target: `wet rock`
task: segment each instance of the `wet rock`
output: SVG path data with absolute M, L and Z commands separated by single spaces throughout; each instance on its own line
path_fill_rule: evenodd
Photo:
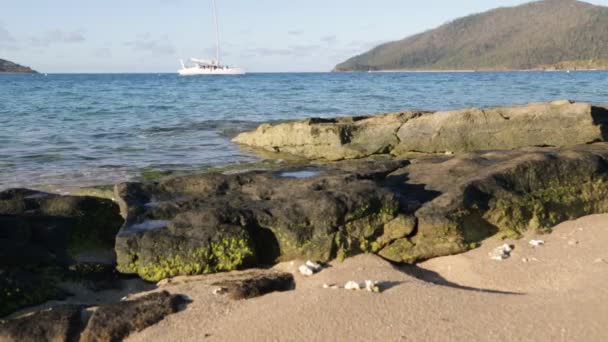
M 264 295 L 273 292 L 289 291 L 295 288 L 295 282 L 292 274 L 283 272 L 254 270 L 241 273 L 230 278 L 211 284 L 217 286 L 221 289 L 221 293 L 226 293 L 231 299 L 235 300 L 248 299 Z
M 92 197 L 63 196 L 24 189 L 13 189 L 0 192 L 0 265 L 7 265 L 71 263 L 79 258 L 80 254 L 84 252 L 112 250 L 114 238 L 123 221 L 119 214 L 119 207 L 111 200 Z
M 419 159 L 387 176 L 387 182 L 398 191 L 403 206 L 413 211 L 417 221 L 415 233 L 408 237 L 396 240 L 380 251 L 380 255 L 390 260 L 400 262 L 413 262 L 438 256 L 459 253 L 475 247 L 482 239 L 498 234 L 504 237 L 518 237 L 528 229 L 542 234 L 558 223 L 591 214 L 608 212 L 608 146 L 605 142 L 568 148 L 536 148 L 506 151 L 475 152 L 452 157 L 440 157 Z
M 26 316 L 2 322 L 0 320 L 0 341 L 5 342 L 17 342 L 26 341 L 30 342 L 63 341 L 77 341 L 82 324 L 81 319 L 81 312 L 84 307 L 71 305 L 55 307 Z
M 399 203 L 394 192 L 377 184 L 384 176 L 402 166 L 404 162 L 387 161 L 389 168 L 380 161 L 356 172 L 326 169 L 311 177 L 299 178 L 281 176 L 282 172 L 251 172 L 233 175 L 210 174 L 177 178 L 156 183 L 134 183 L 117 185 L 116 192 L 128 219 L 115 240 L 119 271 L 126 273 L 136 273 L 145 279 L 155 281 L 168 277 L 226 271 L 263 264 L 271 264 L 279 260 L 306 259 L 329 261 L 339 253 L 346 255 L 372 249 L 371 242 L 383 232 L 384 225 L 395 218 Z M 145 223 L 159 221 L 165 224 L 146 229 Z
M 62 292 L 55 285 L 68 274 L 77 274 L 71 267 L 83 264 L 94 264 L 113 265 L 114 261 L 113 251 L 115 236 L 123 221 L 119 213 L 119 207 L 110 200 L 90 197 L 63 196 L 24 189 L 13 189 L 0 192 L 0 270 L 4 271 L 4 276 L 0 280 L 0 317 L 22 307 L 37 304 Z
M 484 239 L 496 234 L 516 238 L 526 231 L 545 232 L 558 223 L 590 214 L 608 212 L 608 143 L 595 143 L 564 148 L 539 147 L 511 150 L 474 152 L 450 156 L 443 155 L 406 161 L 384 160 L 344 161 L 317 167 L 314 174 L 301 178 L 281 176 L 295 170 L 284 170 L 226 175 L 219 174 L 183 177 L 154 183 L 133 183 L 118 185 L 116 191 L 128 220 L 117 237 L 116 251 L 120 270 L 154 281 L 173 276 L 218 272 L 295 259 L 325 262 L 361 253 L 375 253 L 393 262 L 412 263 L 434 257 L 464 252 L 475 247 Z
M 61 269 L 51 267 L 47 268 L 15 269 L 15 268 L 3 270 L 0 275 L 0 317 L 8 315 L 15 311 L 25 307 L 42 303 L 51 298 L 57 299 L 65 297 L 65 292 L 57 286 L 63 273 Z
M 360 158 L 377 154 L 390 153 L 394 155 L 401 155 L 413 152 L 442 153 L 466 152 L 491 149 L 509 149 L 533 146 L 569 146 L 605 140 L 604 126 L 608 118 L 608 109 L 584 103 L 574 103 L 570 101 L 556 101 L 551 103 L 536 103 L 523 106 L 485 109 L 474 108 L 444 112 L 415 112 L 395 113 L 364 117 L 329 119 L 311 119 L 271 125 L 267 124 L 261 125 L 256 131 L 242 133 L 234 138 L 235 142 L 275 152 L 284 152 L 312 159 L 338 160 Z
M 172 295 L 165 291 L 154 293 L 132 300 L 120 302 L 113 304 L 104 305 L 96 309 L 91 316 L 86 327 L 82 333 L 80 341 L 84 342 L 105 341 L 120 341 L 127 337 L 129 334 L 140 331 L 159 322 L 167 316 L 178 311 L 180 306 L 184 303 L 184 297 L 177 295 Z

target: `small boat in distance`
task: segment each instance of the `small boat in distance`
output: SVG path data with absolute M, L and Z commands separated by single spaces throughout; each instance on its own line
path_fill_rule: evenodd
M 216 28 L 216 60 L 206 60 L 195 58 L 191 58 L 190 61 L 194 64 L 191 66 L 186 66 L 182 60 L 180 60 L 181 65 L 181 69 L 178 70 L 179 75 L 184 76 L 195 76 L 218 75 L 240 75 L 245 74 L 244 70 L 238 67 L 234 66 L 220 65 L 220 49 L 219 26 L 218 22 L 216 0 L 212 0 L 213 6 L 214 20 Z

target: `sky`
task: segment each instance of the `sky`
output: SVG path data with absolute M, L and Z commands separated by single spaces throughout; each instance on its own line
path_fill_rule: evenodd
M 0 57 L 31 67 L 42 72 L 91 72 L 98 73 L 121 72 L 175 72 L 179 66 L 179 59 L 215 57 L 215 37 L 211 0 L 106 0 L 102 1 L 80 0 L 0 0 Z M 302 72 L 329 71 L 337 64 L 352 56 L 359 54 L 381 43 L 399 39 L 433 28 L 459 17 L 499 7 L 514 6 L 527 2 L 526 0 L 365 0 L 217 0 L 220 24 L 223 63 L 244 67 L 249 72 Z M 587 2 L 608 6 L 608 0 L 592 0 Z

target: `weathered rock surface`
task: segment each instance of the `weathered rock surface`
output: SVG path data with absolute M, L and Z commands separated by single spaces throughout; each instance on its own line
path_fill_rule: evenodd
M 325 261 L 364 252 L 376 253 L 392 261 L 410 263 L 434 257 L 462 252 L 474 247 L 483 239 L 495 234 L 514 235 L 529 229 L 543 232 L 559 222 L 594 213 L 608 213 L 608 143 L 596 143 L 565 148 L 533 148 L 514 150 L 477 152 L 404 161 L 348 161 L 325 165 L 316 170 L 260 172 L 226 175 L 219 174 L 183 177 L 155 183 L 133 183 L 118 185 L 116 190 L 128 219 L 117 238 L 116 249 L 120 271 L 138 274 L 149 281 L 178 275 L 199 274 L 249 267 L 257 264 L 298 258 Z
M 384 225 L 394 219 L 399 203 L 393 192 L 378 185 L 377 181 L 406 163 L 398 161 L 387 161 L 383 163 L 368 164 L 358 172 L 347 172 L 335 170 L 308 171 L 312 177 L 295 178 L 299 173 L 279 172 L 252 172 L 233 175 L 211 174 L 177 178 L 155 183 L 131 183 L 118 185 L 115 192 L 128 219 L 116 239 L 116 249 L 119 271 L 127 273 L 138 273 L 142 278 L 153 281 L 175 276 L 225 271 L 296 258 L 301 258 L 325 261 L 357 251 L 371 249 L 367 240 L 383 230 Z
M 26 316 L 3 322 L 0 321 L 0 342 L 20 342 L 24 341 L 33 342 L 44 342 L 51 341 L 56 342 L 73 341 L 77 341 L 80 333 L 82 324 L 81 317 L 82 306 L 66 305 L 55 307 Z
M 62 342 L 75 341 L 90 342 L 121 341 L 131 333 L 140 331 L 160 321 L 169 315 L 177 312 L 186 301 L 184 297 L 163 291 L 146 295 L 133 300 L 101 305 L 90 314 L 85 306 L 77 305 L 64 305 L 56 306 L 24 316 L 0 322 L 0 342 L 43 341 L 53 341 Z
M 14 189 L 0 192 L 0 275 L 0 317 L 19 308 L 41 302 L 61 292 L 54 286 L 66 272 L 70 274 L 70 267 L 77 270 L 84 268 L 88 265 L 113 264 L 113 252 L 115 236 L 123 221 L 119 213 L 118 205 L 109 200 L 90 197 L 61 196 L 24 189 Z
M 570 101 L 557 101 L 550 103 L 536 103 L 523 106 L 486 109 L 475 108 L 442 112 L 405 112 L 363 117 L 328 119 L 311 119 L 271 125 L 266 123 L 254 131 L 242 133 L 232 140 L 237 143 L 273 152 L 283 152 L 313 159 L 339 160 L 360 158 L 383 153 L 402 155 L 412 152 L 437 153 L 454 152 L 465 152 L 494 149 L 511 149 L 536 146 L 570 146 L 606 140 L 607 109 L 584 103 L 574 103 Z
M 14 263 L 21 265 L 25 263 L 39 264 L 44 263 L 69 263 L 79 259 L 81 253 L 89 253 L 95 251 L 104 251 L 112 248 L 115 235 L 122 222 L 118 206 L 110 200 L 92 197 L 63 196 L 23 189 L 14 189 L 0 192 L 0 264 L 7 265 Z
M 408 262 L 461 252 L 471 247 L 484 238 L 498 233 L 513 236 L 529 229 L 543 232 L 560 222 L 590 214 L 608 212 L 608 177 L 608 143 L 600 143 L 563 149 L 551 148 L 534 148 L 522 150 L 468 153 L 454 158 L 436 158 L 414 161 L 410 165 L 386 177 L 396 188 L 407 189 L 400 194 L 408 207 L 414 208 L 417 221 L 416 234 L 406 239 L 398 240 L 380 252 L 382 256 L 393 261 Z
M 294 276 L 290 273 L 273 271 L 257 270 L 242 271 L 229 278 L 211 284 L 217 286 L 227 293 L 232 300 L 248 299 L 264 295 L 273 292 L 289 291 L 295 288 Z
M 167 316 L 176 312 L 179 310 L 180 305 L 184 303 L 184 297 L 177 295 L 172 295 L 165 291 L 154 293 L 132 300 L 102 306 L 96 309 L 90 318 L 87 325 L 81 336 L 80 341 L 85 342 L 121 341 L 131 333 L 140 331 L 150 326 L 159 322 Z

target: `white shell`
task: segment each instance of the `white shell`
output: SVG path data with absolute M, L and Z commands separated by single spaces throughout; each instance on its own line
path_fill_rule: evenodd
M 541 246 L 545 244 L 544 240 L 530 240 L 529 243 L 531 246 L 536 247 Z
M 298 270 L 299 270 L 300 274 L 304 275 L 305 276 L 312 276 L 314 273 L 314 271 L 306 265 L 301 265 Z
M 497 247 L 489 253 L 489 255 L 492 260 L 496 260 L 500 261 L 509 258 L 511 253 L 513 249 L 510 245 L 506 244 L 503 245 L 498 247 Z
M 366 280 L 365 283 L 365 288 L 367 291 L 374 292 L 380 292 L 380 288 L 378 286 L 376 281 Z
M 309 260 L 304 264 L 307 266 L 315 272 L 317 272 L 321 270 L 322 268 L 323 267 L 319 264 Z
M 225 294 L 227 290 L 226 289 L 221 287 L 216 287 L 218 288 L 213 289 L 212 293 L 215 295 L 220 295 Z
M 299 266 L 299 271 L 302 275 L 309 276 L 313 275 L 315 273 L 319 272 L 322 268 L 323 267 L 319 264 L 308 260 L 304 265 Z
M 352 281 L 350 281 L 346 283 L 344 287 L 347 290 L 360 290 L 361 288 L 360 284 L 358 282 Z

